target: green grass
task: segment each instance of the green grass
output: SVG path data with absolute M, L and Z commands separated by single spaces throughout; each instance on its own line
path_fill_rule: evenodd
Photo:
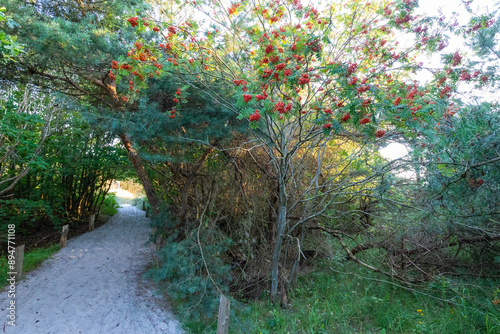
M 258 333 L 262 334 L 279 333 L 301 334 L 306 333 L 340 333 L 344 334 L 357 333 L 402 333 L 434 333 L 438 334 L 471 333 L 500 333 L 500 279 L 490 279 L 454 276 L 442 277 L 417 285 L 406 286 L 385 276 L 373 272 L 351 261 L 344 261 L 342 255 L 333 260 L 320 259 L 314 262 L 312 271 L 301 276 L 288 293 L 288 307 L 273 306 L 265 294 L 258 300 L 245 303 L 233 301 L 231 308 L 230 333 Z M 205 323 L 189 321 L 184 324 L 186 329 L 193 333 L 216 333 L 216 322 Z M 384 255 L 373 252 L 374 258 Z
M 23 275 L 39 267 L 43 261 L 49 258 L 59 250 L 59 245 L 57 244 L 46 248 L 42 248 L 34 249 L 28 253 L 24 254 L 23 267 Z M 7 260 L 6 255 L 0 259 L 0 289 L 7 285 L 8 271 Z
M 497 297 L 499 281 L 453 281 L 449 279 L 443 279 L 410 289 L 399 286 L 351 262 L 343 264 L 339 263 L 321 264 L 318 271 L 302 276 L 289 296 L 289 308 L 274 307 L 266 300 L 253 302 L 245 306 L 235 307 L 230 326 L 232 333 L 400 333 L 500 333 L 500 307 L 491 302 Z M 194 332 L 203 333 L 214 333 L 214 325 L 203 329 L 201 324 L 196 325 L 192 323 L 186 326 Z

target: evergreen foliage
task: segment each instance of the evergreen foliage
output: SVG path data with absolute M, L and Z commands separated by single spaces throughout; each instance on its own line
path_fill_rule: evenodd
M 166 239 L 162 248 L 158 253 L 159 266 L 149 270 L 146 276 L 156 281 L 175 303 L 179 313 L 183 315 L 184 319 L 199 319 L 206 321 L 213 318 L 217 313 L 220 294 L 226 294 L 231 280 L 231 273 L 229 265 L 221 260 L 222 254 L 226 252 L 230 243 L 229 239 L 215 230 L 206 227 L 201 224 L 198 229 L 194 231 L 180 241 L 173 236 Z
M 7 27 L 12 28 L 19 25 L 9 17 L 8 14 L 6 16 L 6 7 L 0 7 L 0 63 L 5 64 L 8 60 L 12 60 L 22 52 L 23 48 L 17 41 L 17 36 L 8 34 L 4 31 L 3 31 L 2 27 L 6 25 Z
M 5 3 L 13 20 L 22 24 L 11 27 L 6 32 L 17 36 L 19 42 L 24 45 L 26 52 L 18 61 L 2 68 L 0 75 L 5 81 L 28 82 L 82 98 L 86 98 L 95 101 L 107 98 L 97 81 L 106 81 L 110 60 L 127 51 L 123 43 L 132 37 L 131 30 L 124 25 L 125 14 L 135 8 L 139 10 L 144 8 L 140 1 L 105 1 L 96 3 L 92 1 L 70 2 L 60 0 L 48 1 L 20 2 L 16 0 L 6 0 Z

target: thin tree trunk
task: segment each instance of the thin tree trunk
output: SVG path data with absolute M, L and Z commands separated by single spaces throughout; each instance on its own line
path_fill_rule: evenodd
M 285 230 L 287 218 L 287 196 L 286 189 L 285 174 L 284 169 L 282 169 L 279 177 L 279 197 L 278 218 L 276 242 L 274 249 L 272 260 L 272 266 L 271 271 L 272 271 L 271 294 L 271 299 L 273 302 L 277 302 L 277 296 L 279 277 L 279 261 L 280 259 L 283 236 Z M 284 164 L 283 160 L 280 164 Z
M 150 205 L 151 205 L 154 214 L 159 214 L 159 201 L 150 179 L 146 172 L 141 159 L 137 151 L 130 140 L 126 134 L 120 134 L 119 136 L 122 142 L 128 153 L 131 162 L 143 186 Z

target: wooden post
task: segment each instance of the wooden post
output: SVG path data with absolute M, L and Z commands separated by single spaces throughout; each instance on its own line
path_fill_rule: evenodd
M 16 272 L 15 278 L 16 282 L 20 280 L 22 275 L 23 262 L 25 245 L 24 244 L 15 248 L 15 267 L 14 271 Z
M 145 201 L 143 201 L 142 210 L 145 211 L 146 211 L 146 208 Z
M 89 220 L 89 231 L 93 231 L 95 227 L 95 215 L 90 215 Z
M 60 248 L 64 248 L 66 246 L 67 238 L 69 230 L 69 225 L 64 225 L 62 228 L 62 233 L 60 241 Z
M 148 218 L 149 218 L 149 208 L 150 210 L 149 205 L 146 210 L 146 214 L 145 217 Z
M 230 301 L 223 295 L 221 295 L 219 308 L 218 319 L 217 330 L 217 334 L 228 334 L 230 315 Z

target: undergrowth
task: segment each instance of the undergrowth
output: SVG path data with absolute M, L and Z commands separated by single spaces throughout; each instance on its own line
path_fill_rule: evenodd
M 395 333 L 500 333 L 500 307 L 497 306 L 499 290 L 499 281 L 483 279 L 470 280 L 443 277 L 420 286 L 404 286 L 397 282 L 390 281 L 351 262 L 322 262 L 316 264 L 315 271 L 302 275 L 288 297 L 289 305 L 285 307 L 273 307 L 265 296 L 258 301 L 251 301 L 243 306 L 233 302 L 229 333 Z M 196 321 L 186 322 L 185 327 L 195 333 L 216 333 L 216 323 L 203 323 Z
M 108 193 L 104 199 L 101 209 L 101 213 L 107 215 L 111 216 L 115 215 L 118 211 L 118 209 L 120 206 L 117 200 L 116 195 L 112 193 Z
M 178 235 L 173 235 L 165 238 L 163 246 L 159 251 L 157 264 L 144 275 L 156 282 L 161 292 L 167 294 L 172 301 L 181 321 L 199 320 L 203 323 L 213 321 L 217 314 L 220 293 L 227 294 L 227 287 L 232 278 L 229 266 L 222 261 L 221 255 L 225 253 L 231 241 L 219 234 L 216 230 L 200 226 L 198 230 L 185 236 L 183 240 L 177 241 Z M 169 221 L 169 217 L 155 216 L 152 223 L 153 225 L 159 221 Z

